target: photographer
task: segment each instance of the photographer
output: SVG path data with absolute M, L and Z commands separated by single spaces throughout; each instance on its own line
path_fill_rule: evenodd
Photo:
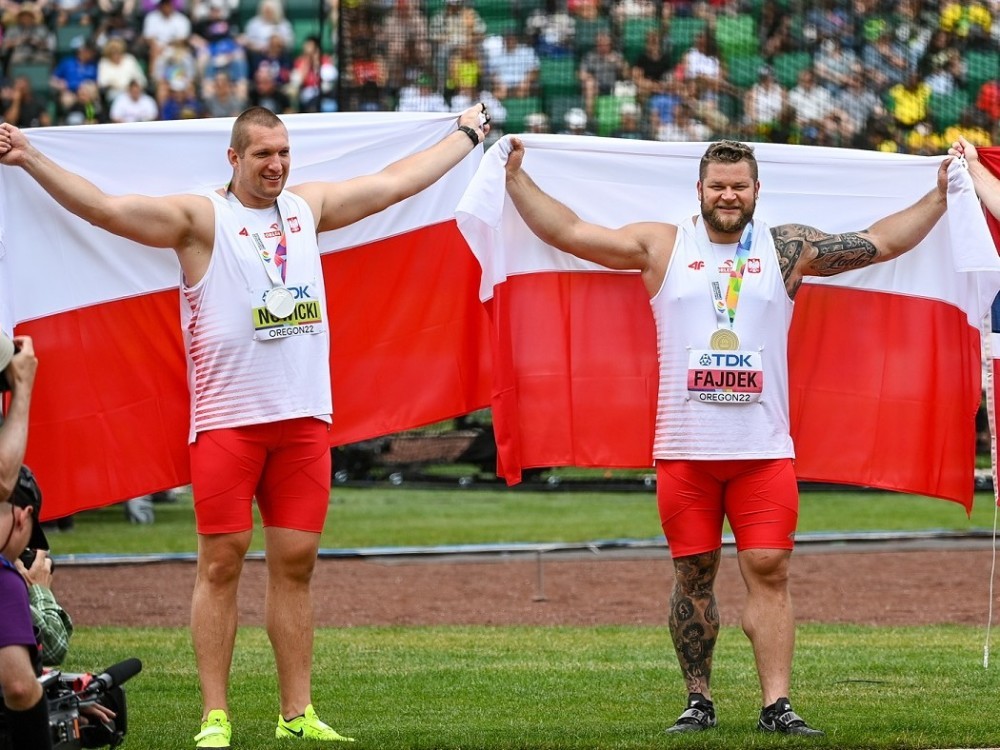
M 57 601 L 52 591 L 52 573 L 53 563 L 48 551 L 28 548 L 20 557 L 15 565 L 27 582 L 29 589 L 29 599 L 32 619 L 38 638 L 42 664 L 46 667 L 58 666 L 65 660 L 69 646 L 69 640 L 73 632 L 73 622 L 69 615 Z
M 0 541 L 0 606 L 6 615 L 0 620 L 0 683 L 8 728 L 13 749 L 45 750 L 52 747 L 47 704 L 37 678 L 40 666 L 25 582 L 14 563 L 27 546 L 48 548 L 33 508 L 20 506 L 11 501 L 18 481 L 27 441 L 29 405 L 37 364 L 30 337 L 19 337 L 13 340 L 0 332 L 0 385 L 11 393 L 5 418 L 0 427 Z

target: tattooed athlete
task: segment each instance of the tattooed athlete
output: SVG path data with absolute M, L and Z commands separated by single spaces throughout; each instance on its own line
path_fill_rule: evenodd
M 687 707 L 667 733 L 701 731 L 717 726 L 710 685 L 713 651 L 721 624 L 713 587 L 720 566 L 723 520 L 728 519 L 736 539 L 738 563 L 748 592 L 741 624 L 753 647 L 763 700 L 758 726 L 761 731 L 806 736 L 823 735 L 794 712 L 789 701 L 794 628 L 787 576 L 798 515 L 798 492 L 792 461 L 794 452 L 789 430 L 786 347 L 793 302 L 804 276 L 829 276 L 893 259 L 917 245 L 946 211 L 948 158 L 941 163 L 935 188 L 913 205 L 861 231 L 833 235 L 798 223 L 769 228 L 753 218 L 760 186 L 753 148 L 735 141 L 710 144 L 701 161 L 697 190 L 702 213 L 677 225 L 647 221 L 612 229 L 584 222 L 571 209 L 542 192 L 521 167 L 525 147 L 513 138 L 506 166 L 506 190 L 529 228 L 550 246 L 611 268 L 640 270 L 657 327 L 660 380 L 654 447 L 659 513 L 674 563 L 675 585 L 670 601 L 669 625 L 688 693 Z

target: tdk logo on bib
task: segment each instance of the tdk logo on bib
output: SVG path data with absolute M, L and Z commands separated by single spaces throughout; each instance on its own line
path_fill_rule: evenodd
M 706 367 L 712 366 L 717 367 L 734 368 L 754 368 L 753 354 L 743 354 L 719 352 L 707 352 L 702 354 L 699 360 L 699 364 Z

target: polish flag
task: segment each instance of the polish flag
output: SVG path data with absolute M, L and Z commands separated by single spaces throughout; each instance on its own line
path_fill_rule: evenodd
M 19 168 L 0 167 L 0 324 L 6 331 L 33 336 L 39 362 L 26 461 L 34 469 L 45 494 L 44 517 L 51 518 L 187 483 L 189 402 L 179 315 L 179 269 L 174 252 L 140 246 L 97 229 L 62 209 Z M 454 209 L 483 155 L 479 149 L 422 194 L 350 227 L 320 236 L 330 321 L 334 419 L 331 443 L 336 445 L 412 428 L 488 406 L 490 361 L 488 320 L 478 299 L 479 269 L 454 221 Z M 86 177 L 107 193 L 160 195 L 209 191 L 225 185 L 232 174 L 226 158 L 232 119 L 29 130 L 30 142 L 63 166 Z M 291 185 L 313 180 L 341 180 L 371 172 L 437 142 L 455 129 L 455 116 L 389 113 L 286 116 L 292 147 Z
M 810 278 L 797 295 L 790 335 L 790 402 L 797 474 L 801 480 L 862 485 L 945 498 L 972 508 L 976 415 L 981 398 L 981 323 L 1000 285 L 1000 264 L 966 170 L 954 164 L 947 213 L 924 242 L 899 260 L 827 279 Z M 488 151 L 458 209 L 459 225 L 484 270 L 480 294 L 490 314 L 493 339 L 493 416 L 503 477 L 516 483 L 524 468 L 549 466 L 650 467 L 657 387 L 656 339 L 648 298 L 638 274 L 612 271 L 559 252 L 541 242 L 525 226 L 504 191 L 505 140 Z M 525 135 L 525 168 L 541 188 L 590 221 L 613 227 L 636 221 L 677 221 L 700 212 L 695 191 L 699 162 L 707 144 L 671 144 L 582 137 Z M 761 186 L 757 216 L 771 226 L 797 222 L 830 232 L 857 231 L 914 202 L 933 187 L 941 159 L 839 149 L 756 144 Z
M 1000 294 L 993 300 L 989 323 L 989 335 L 987 341 L 987 367 L 985 373 L 987 380 L 986 388 L 991 439 L 992 475 L 995 497 L 1000 505 L 1000 478 L 997 471 L 997 445 L 996 436 L 997 414 L 996 409 L 1000 392 L 1000 317 Z M 1000 179 L 1000 147 L 992 147 L 977 149 L 982 164 L 986 166 L 992 174 Z M 987 211 L 985 215 L 995 245 L 1000 252 L 1000 221 Z

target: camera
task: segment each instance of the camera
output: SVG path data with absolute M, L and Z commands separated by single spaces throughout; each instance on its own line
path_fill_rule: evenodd
M 142 670 L 140 659 L 130 658 L 113 665 L 98 675 L 87 673 L 71 674 L 52 669 L 39 678 L 48 709 L 53 750 L 80 750 L 84 748 L 115 748 L 123 742 L 127 729 L 127 708 L 123 684 Z M 81 710 L 96 703 L 105 706 L 117 714 L 110 723 L 98 723 L 81 716 Z M 11 742 L 6 727 L 2 704 L 0 704 L 0 750 L 9 750 Z
M 10 391 L 12 387 L 8 379 L 7 367 L 6 364 L 0 372 L 0 393 Z M 13 343 L 11 357 L 19 351 L 20 351 L 20 345 L 16 343 Z M 7 363 L 9 366 L 9 359 Z
M 19 557 L 20 560 L 26 569 L 30 569 L 37 557 L 38 550 L 33 548 L 26 548 Z M 50 558 L 51 565 L 54 569 L 54 560 Z

